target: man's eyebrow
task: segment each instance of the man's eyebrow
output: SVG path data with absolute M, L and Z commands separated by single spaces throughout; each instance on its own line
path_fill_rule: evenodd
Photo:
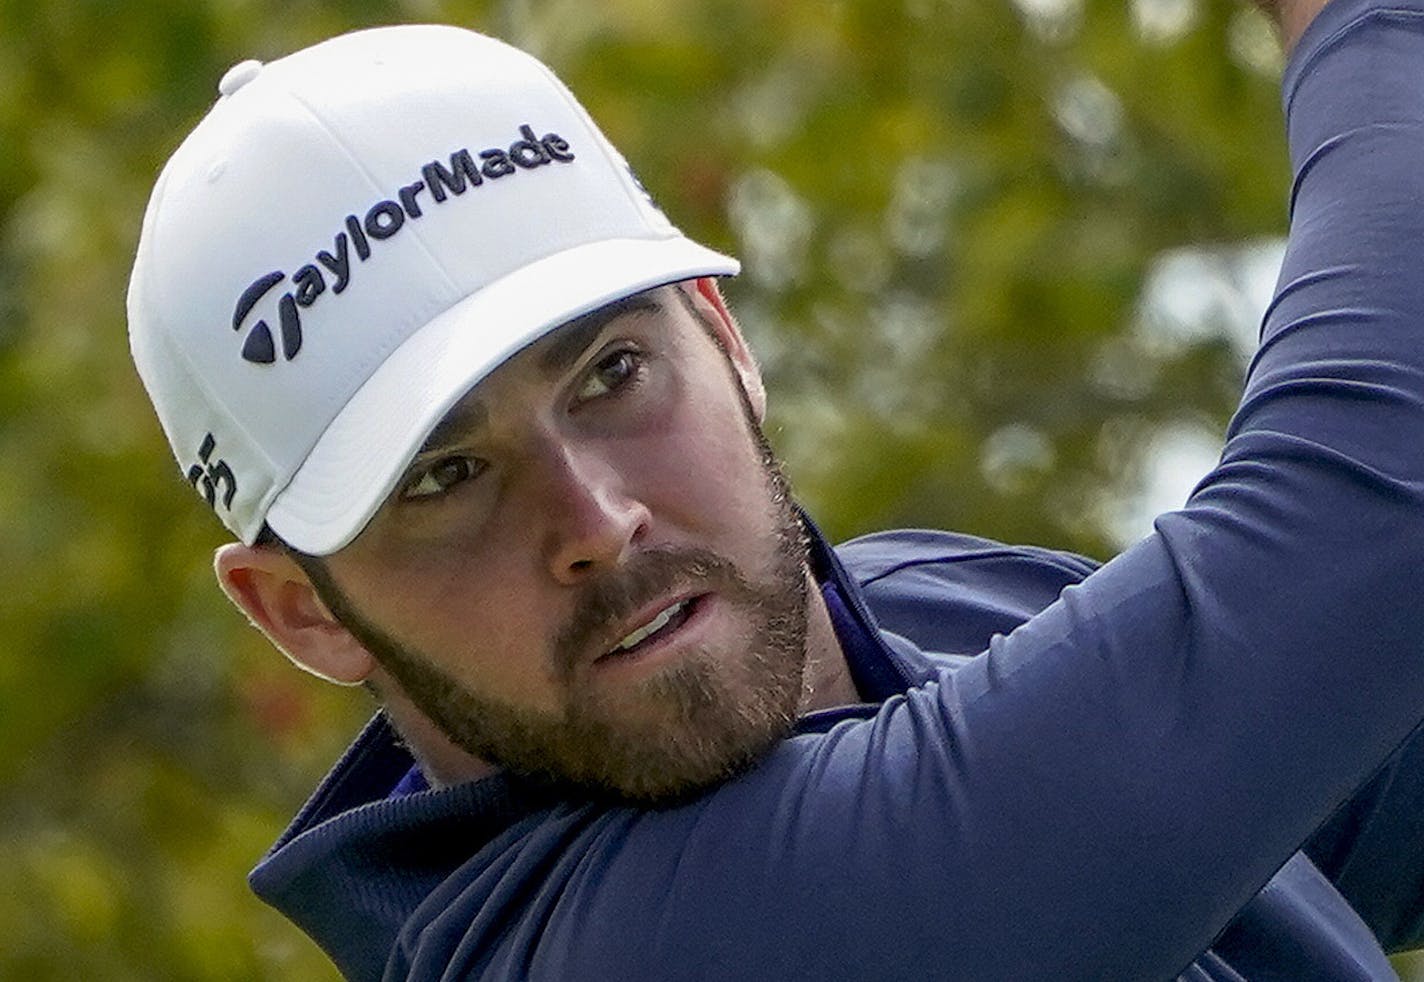
M 542 372 L 553 375 L 566 370 L 589 346 L 609 323 L 628 314 L 658 312 L 663 309 L 659 298 L 654 291 L 645 291 L 609 304 L 573 319 L 554 333 L 548 346 L 540 355 L 539 367 Z
M 489 411 L 485 404 L 476 399 L 468 398 L 458 403 L 436 424 L 422 444 L 416 456 L 459 443 L 462 437 L 486 425 L 488 420 Z
M 646 291 L 611 303 L 580 316 L 557 329 L 548 346 L 539 359 L 539 369 L 546 374 L 556 374 L 566 369 L 586 350 L 608 324 L 627 314 L 657 312 L 664 308 L 655 292 Z M 418 457 L 458 443 L 472 432 L 488 424 L 489 411 L 484 403 L 474 398 L 467 398 L 454 406 L 431 431 L 417 452 Z

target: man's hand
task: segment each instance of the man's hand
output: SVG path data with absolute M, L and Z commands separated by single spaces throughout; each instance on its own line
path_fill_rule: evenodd
M 1283 48 L 1288 55 L 1312 20 L 1326 4 L 1329 0 L 1254 0 L 1256 6 L 1263 10 L 1277 26 L 1281 36 Z

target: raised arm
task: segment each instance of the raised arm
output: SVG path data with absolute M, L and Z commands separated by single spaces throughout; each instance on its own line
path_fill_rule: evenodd
M 538 895 L 512 890 L 495 871 L 445 885 L 412 922 L 397 963 L 431 969 L 457 950 L 460 970 L 493 978 L 727 978 L 1162 979 L 1181 973 L 1305 840 L 1394 750 L 1424 715 L 1424 315 L 1424 167 L 1424 0 L 1337 0 L 1279 6 L 1287 34 L 1300 42 L 1285 76 L 1294 183 L 1290 249 L 1222 459 L 1183 510 L 1159 518 L 1156 532 L 962 669 L 887 703 L 875 717 L 785 743 L 759 768 L 691 805 L 662 812 L 572 810 L 506 837 L 504 863 L 538 865 Z

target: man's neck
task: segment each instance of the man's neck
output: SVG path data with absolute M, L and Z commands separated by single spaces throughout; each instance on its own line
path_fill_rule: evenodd
M 808 570 L 808 610 L 806 647 L 807 655 L 803 676 L 803 688 L 799 709 L 802 715 L 819 710 L 862 702 L 853 682 L 845 654 L 837 636 L 826 604 L 818 585 Z

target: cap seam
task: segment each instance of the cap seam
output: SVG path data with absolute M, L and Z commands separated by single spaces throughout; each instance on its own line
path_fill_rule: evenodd
M 289 88 L 288 93 L 311 117 L 354 166 L 356 170 L 368 184 L 369 189 L 378 195 L 386 194 L 386 190 L 366 167 L 359 157 L 330 123 L 297 92 Z M 446 286 L 453 290 L 459 290 L 457 282 L 440 258 L 432 251 L 417 229 L 413 240 L 419 243 L 422 251 L 446 281 Z
M 685 237 L 647 191 L 640 192 L 633 180 L 631 165 L 613 146 L 612 142 L 582 104 L 574 97 L 572 92 L 549 66 L 530 56 L 534 64 L 553 85 L 560 97 L 598 138 L 595 142 L 601 155 L 618 179 L 627 200 L 639 211 L 644 207 L 650 207 L 662 217 L 667 226 L 667 231 L 648 241 L 658 241 Z M 649 227 L 651 223 L 644 221 L 644 228 Z

